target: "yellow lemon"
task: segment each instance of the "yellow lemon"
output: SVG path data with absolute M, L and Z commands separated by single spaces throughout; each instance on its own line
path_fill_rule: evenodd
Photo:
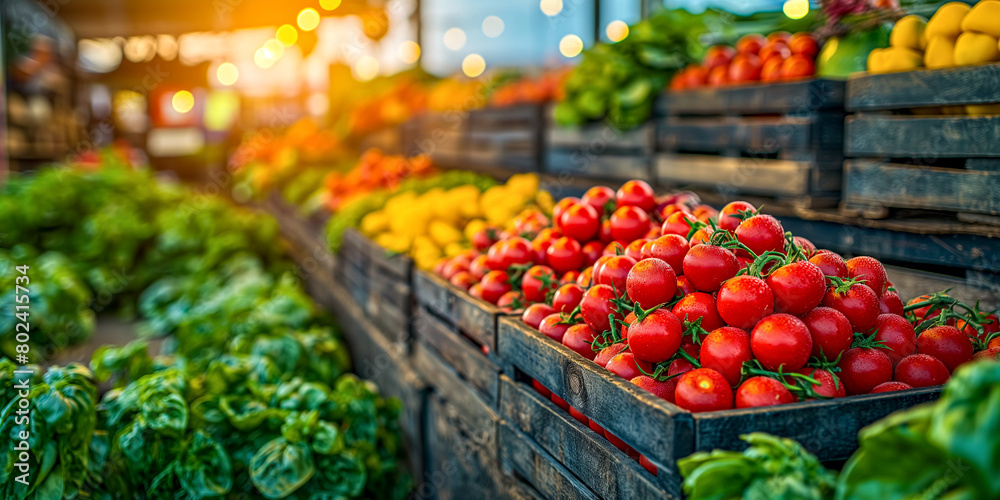
M 931 38 L 928 42 L 924 56 L 925 65 L 929 68 L 933 69 L 951 67 L 955 65 L 954 55 L 955 53 L 955 40 L 949 37 L 942 35 L 938 35 Z
M 923 54 L 918 51 L 911 49 L 899 47 L 889 47 L 880 52 L 877 71 L 869 70 L 874 73 L 887 73 L 913 70 L 923 66 Z M 871 63 L 871 54 L 869 60 Z
M 895 23 L 890 35 L 890 45 L 894 47 L 908 48 L 922 51 L 925 49 L 927 41 L 924 35 L 927 22 L 922 17 L 914 15 L 907 15 Z
M 989 35 L 972 32 L 963 32 L 955 41 L 954 60 L 955 64 L 961 66 L 979 64 L 1000 60 L 1000 46 L 998 46 L 998 39 Z
M 968 14 L 964 16 L 961 25 L 962 31 L 972 31 L 990 35 L 996 38 L 1000 38 L 1000 1 L 996 0 L 982 0 L 972 7 Z
M 384 211 L 380 210 L 368 214 L 363 217 L 360 223 L 360 229 L 362 233 L 370 237 L 378 233 L 384 232 L 389 226 L 389 217 Z
M 950 2 L 940 7 L 927 23 L 925 31 L 925 35 L 929 39 L 934 36 L 939 35 L 944 35 L 955 39 L 962 31 L 963 20 L 970 11 L 970 7 L 967 4 L 959 2 Z

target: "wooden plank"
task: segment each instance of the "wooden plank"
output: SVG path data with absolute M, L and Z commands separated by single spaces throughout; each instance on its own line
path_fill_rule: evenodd
M 447 281 L 431 272 L 420 270 L 415 270 L 413 277 L 414 296 L 418 304 L 424 305 L 446 318 L 455 318 L 456 298 L 454 292 L 457 288 L 451 287 Z
M 717 187 L 720 191 L 772 195 L 803 195 L 836 191 L 839 186 L 839 173 L 834 164 L 826 168 L 816 163 L 754 158 L 733 158 L 716 156 L 661 153 L 656 156 L 654 161 L 656 175 L 659 182 L 672 185 L 695 185 Z
M 843 148 L 843 113 L 813 113 L 805 116 L 751 117 L 669 117 L 658 124 L 657 146 L 664 151 L 674 151 L 678 150 L 714 152 L 736 149 L 745 152 L 772 153 L 788 150 L 838 150 Z
M 1000 308 L 1000 287 L 995 280 L 996 274 L 989 275 L 985 273 L 972 273 L 972 276 L 962 278 L 895 266 L 886 265 L 886 269 L 888 277 L 904 301 L 923 294 L 950 289 L 948 294 L 968 304 L 974 304 L 978 299 L 982 310 L 990 310 Z
M 500 459 L 505 472 L 521 477 L 530 484 L 549 500 L 569 500 L 582 499 L 595 500 L 599 498 L 561 465 L 524 435 L 507 423 L 501 422 L 499 427 Z
M 481 345 L 486 347 L 492 352 L 496 347 L 496 337 L 497 319 L 503 314 L 497 306 L 471 296 L 467 292 L 449 284 L 454 289 L 455 303 L 455 316 L 456 324 L 460 330 Z
M 489 360 L 479 347 L 461 336 L 453 327 L 446 324 L 422 307 L 417 313 L 414 325 L 414 330 L 417 340 L 427 345 L 446 362 L 467 382 L 477 390 L 490 407 L 496 407 L 499 393 L 499 367 Z
M 428 441 L 428 470 L 424 483 L 415 490 L 416 498 L 435 498 L 441 500 L 476 498 L 495 498 L 503 494 L 505 480 L 498 461 L 497 428 L 499 420 L 495 419 L 485 427 L 477 429 L 468 429 L 462 421 L 462 410 L 437 395 L 430 395 L 429 400 L 427 433 Z
M 845 91 L 845 82 L 836 80 L 813 79 L 796 81 L 697 89 L 666 92 L 662 97 L 662 112 L 672 115 L 771 114 L 804 113 L 824 109 L 839 109 L 843 107 Z
M 845 151 L 848 156 L 854 157 L 865 156 L 919 158 L 966 157 L 1000 157 L 1000 116 L 939 116 L 927 117 L 892 115 L 855 115 L 847 119 L 845 135 Z
M 650 173 L 650 157 L 645 155 L 640 156 L 610 153 L 595 153 L 584 148 L 572 150 L 560 149 L 549 149 L 546 154 L 545 171 L 560 178 L 572 176 L 586 177 L 595 179 L 622 180 L 639 179 L 648 181 L 653 179 Z
M 899 392 L 855 396 L 835 399 L 758 408 L 729 410 L 694 414 L 696 429 L 696 450 L 709 451 L 714 449 L 741 450 L 748 446 L 738 437 L 749 432 L 762 432 L 794 439 L 825 462 L 843 460 L 857 450 L 857 431 L 895 411 L 937 399 L 941 390 L 940 386 Z
M 1000 88 L 997 84 L 1000 79 L 1000 64 L 981 65 L 929 70 L 921 70 L 884 74 L 860 74 L 852 76 L 847 83 L 847 93 L 846 106 L 849 111 L 859 111 L 885 109 L 896 109 L 929 106 L 1000 103 Z
M 693 423 L 691 414 L 635 386 L 513 318 L 502 318 L 499 323 L 498 354 L 505 363 L 505 372 L 509 374 L 520 371 L 535 379 L 600 425 L 632 446 L 659 467 L 658 483 L 676 488 L 680 480 L 675 466 L 676 460 L 694 452 Z
M 341 268 L 344 285 L 355 304 L 366 310 L 370 301 L 370 294 L 368 274 L 361 271 L 351 264 L 344 264 Z
M 850 160 L 845 163 L 845 183 L 843 195 L 845 202 L 870 204 L 880 206 L 968 212 L 988 214 L 1000 214 L 1000 171 L 984 171 L 903 165 L 867 160 Z
M 656 482 L 655 477 L 646 472 L 639 464 L 612 445 L 605 437 L 595 433 L 588 427 L 578 422 L 525 384 L 516 382 L 505 376 L 500 379 L 502 385 L 500 411 L 502 417 L 530 438 L 599 496 L 606 499 L 649 498 L 680 498 L 680 490 L 668 494 Z
M 438 354 L 432 349 L 420 342 L 416 342 L 413 349 L 412 360 L 415 370 L 435 393 L 447 400 L 460 411 L 463 426 L 469 429 L 487 429 L 497 418 L 495 411 L 483 399 L 478 391 L 469 384 L 462 380 L 456 371 Z
M 654 128 L 652 122 L 648 122 L 634 129 L 623 131 L 604 123 L 587 125 L 577 128 L 561 128 L 554 126 L 546 127 L 546 144 L 548 148 L 579 149 L 600 154 L 607 150 L 633 150 L 637 152 L 649 152 L 653 150 Z
M 470 130 L 475 131 L 506 130 L 513 128 L 532 128 L 539 129 L 543 121 L 543 106 L 539 104 L 521 104 L 513 106 L 497 107 L 487 107 L 469 111 L 468 120 Z

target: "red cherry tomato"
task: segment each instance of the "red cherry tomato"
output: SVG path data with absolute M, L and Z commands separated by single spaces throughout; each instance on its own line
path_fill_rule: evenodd
M 459 272 L 468 270 L 468 264 L 464 262 L 453 259 L 445 263 L 441 271 L 441 276 L 445 278 L 450 280 L 455 274 Z
M 668 263 L 676 273 L 683 273 L 683 261 L 689 250 L 689 247 L 684 237 L 674 234 L 667 234 L 659 237 L 643 246 L 643 258 L 658 258 Z
M 974 352 L 970 337 L 951 325 L 941 325 L 929 328 L 921 333 L 917 338 L 916 343 L 918 353 L 931 355 L 943 362 L 950 372 L 954 371 L 958 366 L 970 360 Z
M 944 384 L 950 377 L 950 372 L 943 362 L 932 356 L 925 354 L 913 354 L 900 360 L 895 369 L 895 379 L 914 388 L 935 386 Z
M 715 298 L 710 294 L 699 292 L 695 292 L 683 296 L 672 309 L 672 313 L 680 320 L 693 322 L 701 318 L 700 326 L 704 329 L 710 332 L 725 325 L 718 313 L 716 305 Z
M 561 237 L 550 244 L 546 251 L 546 261 L 556 272 L 563 273 L 579 269 L 583 266 L 586 258 L 579 242 L 574 239 L 567 237 Z
M 819 382 L 819 385 L 813 385 L 813 390 L 818 394 L 830 398 L 844 397 L 846 394 L 845 386 L 837 376 L 826 370 L 807 367 L 796 371 L 796 372 L 810 377 Z
M 812 338 L 808 328 L 804 322 L 797 317 L 787 314 L 773 314 L 758 322 L 751 333 L 751 347 L 754 357 L 758 359 L 763 367 L 769 370 L 777 370 L 780 366 L 786 371 L 797 370 L 805 366 L 812 351 Z
M 763 64 L 757 55 L 749 53 L 739 53 L 729 65 L 728 80 L 731 83 L 745 83 L 759 81 Z
M 598 241 L 591 241 L 584 244 L 581 250 L 584 256 L 584 265 L 593 265 L 602 254 L 605 245 Z
M 628 328 L 628 335 L 629 347 L 637 359 L 653 363 L 663 362 L 671 358 L 677 351 L 680 346 L 683 333 L 683 326 L 676 316 L 666 309 L 657 309 L 649 314 L 643 319 L 631 324 Z
M 536 256 L 534 249 L 529 241 L 524 238 L 518 237 L 513 237 L 502 241 L 491 247 L 490 252 L 497 248 L 495 260 L 501 266 L 500 270 L 507 270 L 512 266 L 533 263 Z
M 887 276 L 884 266 L 877 260 L 871 257 L 863 256 L 855 257 L 846 261 L 849 277 L 864 280 L 864 284 L 868 285 L 880 297 L 885 291 L 887 287 Z
M 490 271 L 488 264 L 488 256 L 484 254 L 478 256 L 473 259 L 469 267 L 469 271 L 471 275 L 479 281 L 484 275 Z
M 677 276 L 677 288 L 675 298 L 677 298 L 698 292 L 694 286 L 690 284 L 686 277 L 682 276 Z
M 524 323 L 533 328 L 538 329 L 543 320 L 554 312 L 553 308 L 543 303 L 536 303 L 528 306 L 524 311 L 521 318 Z
M 834 308 L 844 314 L 850 322 L 854 332 L 867 332 L 872 328 L 879 314 L 878 297 L 867 285 L 857 283 L 851 285 L 845 293 L 839 293 L 832 287 L 828 290 L 821 303 L 825 306 Z
M 717 371 L 706 368 L 699 368 L 686 373 L 680 377 L 675 390 L 675 404 L 692 412 L 701 412 L 731 409 L 733 405 L 733 391 L 728 381 Z
M 597 364 L 605 368 L 607 364 L 612 358 L 626 350 L 629 347 L 623 342 L 619 342 L 605 347 L 599 351 L 597 353 L 593 360 Z
M 480 282 L 482 290 L 482 299 L 489 303 L 496 304 L 500 297 L 511 290 L 510 278 L 507 272 L 503 271 L 489 271 Z
M 538 329 L 541 333 L 554 340 L 561 343 L 563 336 L 570 325 L 564 322 L 565 318 L 558 314 L 551 314 L 545 317 L 539 325 Z
M 789 390 L 779 381 L 772 378 L 760 376 L 756 376 L 748 379 L 740 385 L 735 394 L 735 404 L 736 408 L 746 408 L 767 406 L 792 403 L 795 399 Z
M 735 255 L 730 250 L 720 247 L 708 245 L 696 245 L 687 252 L 682 264 L 683 273 L 687 278 L 698 290 L 706 292 L 714 292 L 719 289 L 722 283 L 736 275 L 739 270 L 739 265 Z
M 749 335 L 746 331 L 733 327 L 723 327 L 712 331 L 702 341 L 699 353 L 699 359 L 703 367 L 716 370 L 724 376 L 734 388 L 740 383 L 743 363 L 752 359 L 752 355 Z
M 664 261 L 656 258 L 642 259 L 632 266 L 626 278 L 626 290 L 630 299 L 636 302 L 643 309 L 648 309 L 654 306 L 670 302 L 674 298 L 676 291 L 676 276 L 672 268 Z
M 635 206 L 622 206 L 616 210 L 611 216 L 611 234 L 614 239 L 627 242 L 640 238 L 647 233 L 649 226 L 649 218 L 646 212 L 642 209 Z
M 888 381 L 890 382 L 885 382 L 873 388 L 870 394 L 889 392 L 912 389 L 913 387 L 905 383 L 896 381 Z
M 609 187 L 603 186 L 594 186 L 587 191 L 582 197 L 582 201 L 592 206 L 600 214 L 604 213 L 605 207 L 611 202 L 615 201 L 615 191 Z M 611 207 L 612 212 L 615 207 Z
M 571 283 L 563 285 L 555 291 L 552 301 L 552 306 L 556 312 L 569 313 L 579 305 L 584 294 L 583 288 L 574 283 Z
M 637 261 L 642 260 L 642 253 L 641 249 L 649 240 L 645 238 L 640 238 L 633 241 L 626 246 L 625 250 L 624 255 L 628 256 Z
M 469 271 L 458 271 L 450 280 L 451 284 L 464 290 L 468 290 L 472 286 L 479 282 Z
M 742 221 L 740 212 L 751 213 L 757 209 L 751 204 L 744 201 L 735 201 L 729 203 L 720 210 L 718 216 L 718 227 L 725 230 L 734 231 Z
M 880 349 L 872 349 L 856 347 L 848 350 L 844 353 L 838 365 L 841 370 L 839 374 L 841 380 L 844 384 L 848 395 L 866 394 L 879 385 L 892 379 L 893 369 L 890 358 Z
M 771 215 L 761 214 L 749 218 L 740 223 L 734 233 L 739 241 L 746 246 L 758 256 L 767 251 L 783 252 L 785 244 L 784 230 L 780 222 Z
M 784 63 L 785 59 L 779 55 L 774 55 L 764 60 L 762 65 L 760 78 L 762 82 L 775 82 L 783 79 L 782 71 L 781 70 Z
M 775 311 L 798 315 L 806 314 L 820 304 L 826 292 L 826 279 L 821 269 L 816 265 L 807 261 L 798 261 L 778 268 L 767 277 L 767 283 L 774 295 Z
M 576 284 L 584 288 L 590 287 L 592 283 L 592 279 L 593 267 L 586 267 L 579 275 L 576 280 Z
M 616 240 L 617 241 L 612 241 L 605 246 L 602 253 L 602 256 L 611 256 L 624 255 L 627 244 L 624 242 Z
M 845 260 L 838 254 L 831 252 L 817 252 L 808 260 L 819 266 L 825 276 L 833 276 L 841 278 L 848 278 L 848 272 Z
M 853 330 L 847 317 L 837 310 L 827 307 L 817 307 L 808 313 L 803 319 L 813 340 L 812 356 L 829 361 L 834 361 L 845 351 L 850 348 L 853 341 Z
M 596 354 L 592 347 L 593 340 L 597 337 L 598 333 L 585 324 L 576 324 L 567 329 L 562 339 L 562 344 L 575 352 L 588 359 L 593 360 Z
M 653 209 L 656 205 L 655 194 L 651 186 L 647 183 L 641 180 L 630 180 L 622 185 L 616 193 L 616 197 L 619 207 L 628 206 L 632 206 L 640 208 L 647 213 Z
M 522 293 L 517 291 L 512 290 L 505 293 L 498 299 L 496 305 L 503 312 L 509 314 L 520 314 L 523 312 L 526 302 Z
M 877 331 L 875 341 L 881 341 L 890 349 L 883 351 L 888 355 L 894 366 L 903 358 L 916 353 L 917 339 L 913 325 L 903 317 L 895 314 L 881 314 L 877 318 L 873 328 Z
M 636 359 L 633 353 L 629 352 L 625 352 L 616 355 L 609 361 L 605 367 L 613 373 L 627 380 L 630 380 L 645 373 L 649 374 L 653 373 L 653 369 L 650 363 Z
M 708 84 L 711 87 L 719 87 L 728 85 L 730 83 L 728 78 L 729 72 L 729 63 L 712 68 L 709 73 Z
M 791 51 L 786 43 L 780 40 L 776 40 L 774 41 L 769 41 L 765 46 L 761 48 L 758 55 L 761 60 L 766 62 L 770 58 L 775 57 L 783 59 L 787 58 L 791 55 Z
M 881 313 L 888 314 L 904 315 L 904 306 L 897 292 L 890 290 L 886 290 L 880 299 L 879 306 Z
M 477 283 L 470 287 L 468 291 L 471 296 L 483 300 L 483 287 L 481 283 Z
M 685 88 L 696 88 L 705 86 L 707 84 L 708 74 L 709 70 L 699 65 L 690 65 L 684 72 L 684 84 Z
M 528 269 L 522 277 L 521 289 L 526 300 L 533 303 L 540 302 L 545 302 L 547 294 L 558 286 L 558 279 L 553 269 L 547 266 L 537 265 Z
M 626 282 L 629 272 L 636 263 L 636 261 L 630 257 L 623 255 L 609 256 L 600 269 L 596 277 L 596 283 L 611 286 L 614 291 L 620 295 L 624 295 L 626 290 Z
M 788 39 L 788 44 L 789 48 L 793 54 L 805 56 L 807 58 L 811 60 L 819 53 L 819 47 L 818 43 L 813 35 L 809 33 L 797 33 Z
M 475 250 L 484 251 L 498 241 L 499 229 L 492 227 L 488 227 L 479 231 L 474 234 L 471 241 Z
M 598 213 L 591 205 L 580 202 L 569 205 L 560 216 L 560 227 L 564 235 L 577 240 L 579 242 L 585 242 L 594 238 L 597 234 L 600 227 L 600 221 Z
M 692 224 L 698 222 L 697 218 L 693 215 L 686 212 L 676 212 L 667 217 L 661 228 L 661 235 L 668 235 L 674 234 L 684 237 L 686 242 L 687 236 L 691 231 Z
M 572 205 L 582 203 L 581 199 L 574 197 L 567 197 L 558 201 L 553 208 L 553 216 L 552 220 L 555 226 L 559 229 L 562 214 Z
M 610 330 L 609 314 L 613 314 L 620 319 L 622 318 L 621 314 L 611 305 L 611 300 L 615 298 L 614 292 L 610 286 L 599 284 L 588 289 L 581 301 L 581 315 L 586 324 L 595 331 L 602 332 Z
M 766 37 L 768 42 L 782 41 L 787 43 L 788 39 L 792 36 L 789 32 L 785 31 L 777 31 L 770 34 Z
M 719 315 L 729 325 L 746 330 L 753 328 L 761 319 L 772 314 L 774 310 L 774 297 L 770 288 L 764 280 L 758 277 L 746 275 L 733 277 L 722 284 L 718 292 L 716 302 Z
M 666 381 L 658 381 L 647 375 L 639 375 L 631 379 L 631 383 L 651 393 L 660 398 L 673 403 L 674 399 L 674 390 L 676 386 L 677 379 L 670 379 Z

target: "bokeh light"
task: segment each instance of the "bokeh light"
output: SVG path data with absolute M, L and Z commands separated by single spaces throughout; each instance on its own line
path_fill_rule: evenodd
M 484 59 L 481 55 L 473 53 L 466 56 L 462 62 L 462 70 L 465 75 L 471 78 L 479 77 L 485 70 L 486 64 Z
M 543 13 L 548 16 L 556 16 L 561 12 L 563 8 L 563 4 L 562 0 L 541 0 L 540 7 Z
M 581 53 L 583 49 L 583 43 L 581 37 L 571 34 L 563 37 L 559 44 L 559 49 L 561 54 L 566 57 L 569 58 L 575 57 Z
M 354 68 L 355 77 L 361 81 L 369 81 L 373 79 L 378 75 L 379 69 L 379 62 L 373 56 L 365 55 L 359 58 L 356 62 Z
M 285 47 L 289 47 L 295 44 L 298 38 L 298 32 L 291 24 L 284 24 L 276 30 L 275 38 Z
M 466 41 L 466 34 L 462 29 L 455 27 L 447 30 L 444 35 L 444 41 L 445 45 L 448 49 L 457 51 L 465 45 Z
M 499 16 L 492 15 L 485 18 L 482 24 L 482 30 L 485 35 L 490 38 L 495 38 L 499 36 L 503 33 L 505 26 L 504 22 Z
M 400 43 L 398 50 L 399 59 L 406 64 L 414 64 L 419 60 L 421 53 L 421 49 L 418 43 L 408 40 Z
M 809 0 L 786 0 L 782 8 L 785 15 L 791 19 L 801 19 L 807 15 L 809 11 Z
M 194 106 L 194 98 L 192 92 L 185 90 L 174 93 L 171 99 L 171 104 L 174 110 L 179 113 L 186 113 L 191 111 Z
M 299 12 L 297 19 L 297 23 L 300 29 L 307 31 L 311 31 L 319 25 L 320 19 L 318 12 L 312 8 L 305 8 Z
M 221 84 L 228 86 L 235 84 L 239 77 L 239 72 L 237 67 L 232 63 L 227 62 L 220 64 L 216 71 L 216 77 Z
M 621 20 L 614 20 L 607 25 L 605 32 L 609 40 L 613 42 L 618 42 L 625 39 L 629 33 L 629 28 L 628 24 Z
M 329 11 L 337 9 L 341 4 L 341 0 L 320 0 L 319 3 L 321 7 L 325 10 Z

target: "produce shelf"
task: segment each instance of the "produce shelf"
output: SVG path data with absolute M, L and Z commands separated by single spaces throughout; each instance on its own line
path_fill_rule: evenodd
M 648 122 L 633 130 L 621 131 L 609 124 L 597 123 L 584 126 L 577 129 L 558 128 L 550 121 L 545 130 L 546 157 L 544 172 L 560 178 L 580 177 L 592 179 L 617 180 L 636 179 L 651 180 L 652 176 L 650 168 L 654 142 L 654 129 L 652 123 Z
M 356 230 L 352 228 L 345 231 L 340 256 L 343 263 L 343 278 L 354 299 L 368 314 L 376 325 L 394 342 L 406 347 L 411 337 L 410 328 L 413 303 L 411 281 L 413 262 L 407 255 L 394 254 L 376 244 Z

